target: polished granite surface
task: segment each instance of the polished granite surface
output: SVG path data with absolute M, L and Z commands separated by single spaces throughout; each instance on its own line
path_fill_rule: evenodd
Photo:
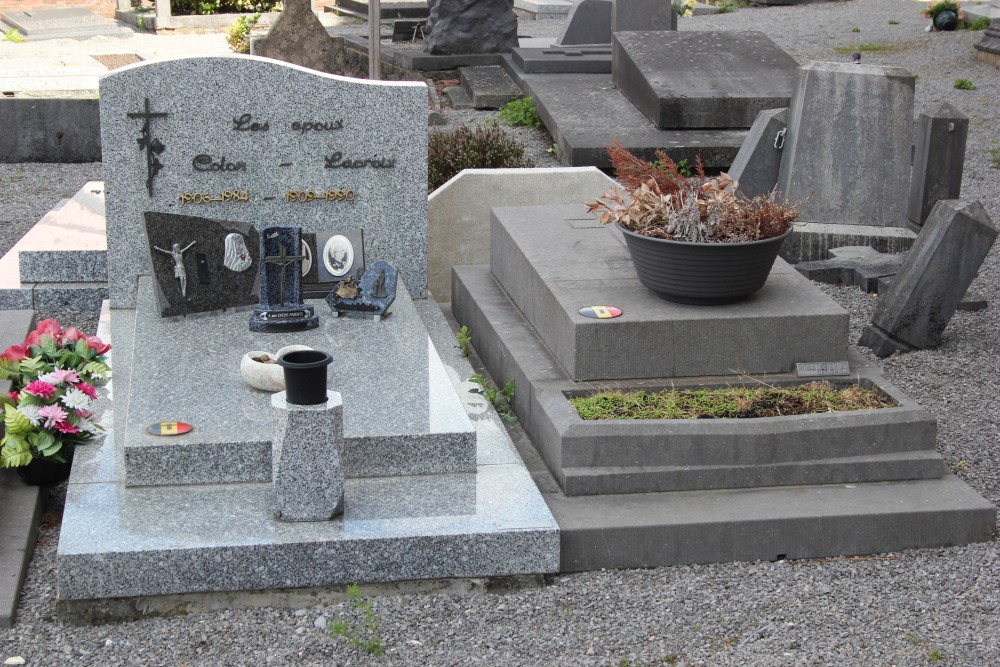
M 347 479 L 345 486 L 345 514 L 329 522 L 285 523 L 272 518 L 270 483 L 251 483 L 126 487 L 123 448 L 115 443 L 129 404 L 131 374 L 148 373 L 148 368 L 119 361 L 140 337 L 128 310 L 104 314 L 100 334 L 111 339 L 115 378 L 102 424 L 109 428 L 106 438 L 78 450 L 69 486 L 58 551 L 60 600 L 81 600 L 197 592 L 319 586 L 349 583 L 557 572 L 559 568 L 559 529 L 498 418 L 480 395 L 468 393 L 472 369 L 453 343 L 453 333 L 433 301 L 412 302 L 406 299 L 441 353 L 440 376 L 453 386 L 462 411 L 475 431 L 476 472 Z
M 124 443 L 126 481 L 129 486 L 267 481 L 271 476 L 270 433 L 274 417 L 269 394 L 246 385 L 238 372 L 241 357 L 250 350 L 275 351 L 286 344 L 301 344 L 329 352 L 335 359 L 329 370 L 329 388 L 344 395 L 345 474 L 349 477 L 465 472 L 475 470 L 475 431 L 411 300 L 402 285 L 389 317 L 377 322 L 367 319 L 335 318 L 323 301 L 313 302 L 321 316 L 318 330 L 286 333 L 255 333 L 248 330 L 249 310 L 164 319 L 157 315 L 150 278 L 140 277 L 136 310 L 111 310 L 111 330 L 127 329 L 135 317 L 132 359 L 118 355 L 116 371 L 123 364 L 129 365 L 130 381 L 124 427 L 117 438 Z M 171 437 L 151 436 L 145 430 L 149 424 L 168 420 L 184 421 L 194 426 L 192 433 Z

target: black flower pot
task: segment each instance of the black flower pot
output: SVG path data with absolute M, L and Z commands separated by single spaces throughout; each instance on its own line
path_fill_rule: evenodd
M 62 462 L 36 457 L 26 466 L 20 466 L 15 468 L 17 475 L 27 484 L 31 486 L 48 487 L 56 486 L 69 478 L 72 464 L 72 449 L 66 462 Z
M 940 31 L 955 31 L 958 25 L 958 13 L 952 10 L 942 10 L 935 15 L 933 19 L 933 24 L 936 29 Z
M 317 350 L 300 350 L 287 353 L 278 358 L 277 363 L 284 368 L 286 399 L 289 403 L 300 405 L 315 405 L 327 402 L 327 366 L 333 361 L 330 354 Z
M 640 282 L 663 299 L 677 303 L 693 305 L 721 305 L 741 301 L 764 285 L 783 242 L 791 232 L 791 228 L 780 236 L 759 241 L 740 243 L 693 243 L 653 238 L 634 233 L 618 225 L 623 234 Z

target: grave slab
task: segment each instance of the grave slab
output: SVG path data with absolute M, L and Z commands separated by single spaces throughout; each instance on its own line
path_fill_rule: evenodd
M 906 253 L 894 254 L 881 253 L 868 246 L 848 246 L 830 249 L 831 258 L 824 260 L 804 262 L 795 265 L 795 269 L 810 280 L 838 285 L 853 285 L 869 293 L 878 292 L 883 278 L 896 275 L 906 258 Z
M 656 127 L 664 129 L 700 128 L 750 128 L 760 111 L 789 106 L 797 62 L 760 32 L 678 32 L 642 30 L 615 34 L 613 44 L 613 83 Z
M 329 375 L 330 389 L 343 393 L 345 447 L 343 465 L 347 477 L 467 472 L 475 471 L 475 433 L 405 290 L 399 289 L 389 317 L 380 321 L 334 319 L 324 301 L 308 301 L 322 315 L 319 329 L 281 334 L 252 333 L 248 330 L 249 310 L 184 318 L 160 319 L 149 277 L 141 277 L 133 347 L 143 354 L 131 362 L 143 369 L 130 380 L 126 425 L 119 440 L 124 452 L 125 482 L 130 486 L 264 481 L 271 479 L 271 425 L 270 394 L 247 386 L 238 372 L 240 358 L 250 350 L 274 351 L 288 344 L 303 344 L 335 356 Z M 190 434 L 165 438 L 147 434 L 146 426 L 164 420 L 182 421 L 195 426 Z
M 793 201 L 809 198 L 802 207 L 801 221 L 876 226 L 904 226 L 910 172 L 914 85 L 914 76 L 899 67 L 839 63 L 813 62 L 799 69 L 794 96 L 791 102 L 777 189 Z
M 894 352 L 929 348 L 939 344 L 943 332 L 996 239 L 998 232 L 981 203 L 948 200 L 939 202 L 933 209 L 906 260 L 886 292 L 881 294 L 871 324 L 862 335 L 859 344 L 870 348 L 880 357 L 888 356 Z
M 888 227 L 861 225 L 796 222 L 793 227 L 793 232 L 785 241 L 779 255 L 787 261 L 794 264 L 806 261 L 827 260 L 832 249 L 847 246 L 868 246 L 882 253 L 894 254 L 907 251 L 913 244 L 918 235 L 914 231 L 900 227 Z
M 513 62 L 523 73 L 558 73 L 562 74 L 581 73 L 612 73 L 611 47 L 587 47 L 517 48 L 512 51 Z
M 16 29 L 29 41 L 36 40 L 66 38 L 86 38 L 103 35 L 115 35 L 132 34 L 128 30 L 121 27 L 115 21 L 99 16 L 88 10 L 77 7 L 68 7 L 53 9 L 33 9 L 29 11 L 0 11 L 0 21 Z
M 830 361 L 844 358 L 847 342 L 847 314 L 783 261 L 777 261 L 765 286 L 745 301 L 727 306 L 702 307 L 668 303 L 640 285 L 619 231 L 601 224 L 581 206 L 506 207 L 492 209 L 490 268 L 500 285 L 551 349 L 554 356 L 573 380 L 620 379 L 787 372 L 799 361 Z M 607 305 L 622 308 L 623 316 L 609 320 L 595 320 L 581 316 L 577 310 L 588 305 Z M 781 345 L 762 345 L 753 341 L 780 341 Z M 712 339 L 714 345 L 706 347 L 702 341 Z
M 502 67 L 495 65 L 488 66 L 466 67 L 459 68 L 459 77 L 462 86 L 471 99 L 473 107 L 479 109 L 499 109 L 512 100 L 522 97 L 522 93 L 519 87 L 511 80 Z
M 567 166 L 594 166 L 607 169 L 611 165 L 606 148 L 615 138 L 641 159 L 655 160 L 655 149 L 665 150 L 675 161 L 688 160 L 692 165 L 699 155 L 707 169 L 725 169 L 731 164 L 747 134 L 746 130 L 661 130 L 652 125 L 647 118 L 614 87 L 607 74 L 576 74 L 571 76 L 554 74 L 519 74 L 511 61 L 505 60 L 508 70 L 526 93 L 534 99 L 539 114 L 556 143 L 560 162 Z
M 370 255 L 392 262 L 414 297 L 426 296 L 426 142 L 406 139 L 425 135 L 427 122 L 427 87 L 424 83 L 364 81 L 329 75 L 252 55 L 183 59 L 134 65 L 108 74 L 100 82 L 105 184 L 116 196 L 107 202 L 109 288 L 114 308 L 133 306 L 136 275 L 149 272 L 149 260 L 142 233 L 143 214 L 150 211 L 191 214 L 250 223 L 259 229 L 271 226 L 300 226 L 306 232 L 322 233 L 336 227 L 363 227 Z M 215 92 L 208 98 L 202 93 L 208 86 Z M 333 196 L 348 191 L 352 198 Z

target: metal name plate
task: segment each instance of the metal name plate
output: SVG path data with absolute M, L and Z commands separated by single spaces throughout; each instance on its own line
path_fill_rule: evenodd
M 849 361 L 837 361 L 835 362 L 819 362 L 795 363 L 795 375 L 798 377 L 825 377 L 850 376 Z

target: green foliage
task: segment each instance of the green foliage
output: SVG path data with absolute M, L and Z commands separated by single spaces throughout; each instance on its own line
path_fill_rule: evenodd
M 987 17 L 979 17 L 970 23 L 965 26 L 965 29 L 975 31 L 985 30 L 990 27 L 990 19 Z
M 899 23 L 899 21 L 892 19 L 891 19 L 887 21 L 888 25 L 898 25 Z
M 3 41 L 8 41 L 14 43 L 18 43 L 25 42 L 26 38 L 14 27 L 9 27 L 4 33 Z
M 250 50 L 250 43 L 249 39 L 251 31 L 258 22 L 262 14 L 258 12 L 252 15 L 245 15 L 240 17 L 227 31 L 226 42 L 234 52 L 248 54 Z
M 671 390 L 649 393 L 645 391 L 608 391 L 569 399 L 583 420 L 610 419 L 693 419 L 716 418 L 748 418 L 891 407 L 895 404 L 876 391 L 865 389 L 858 385 L 836 388 L 827 382 L 812 382 L 796 387 L 784 388 L 767 385 L 756 387 L 733 386 L 716 389 Z
M 514 379 L 509 380 L 502 388 L 497 388 L 488 378 L 476 372 L 469 380 L 479 386 L 469 390 L 469 393 L 475 393 L 484 396 L 494 407 L 502 419 L 512 422 L 518 420 L 511 404 L 516 392 Z
M 516 127 L 525 126 L 539 128 L 543 128 L 544 125 L 538 113 L 531 97 L 524 97 L 512 101 L 507 104 L 500 110 L 498 115 L 499 119 L 511 126 Z
M 234 13 L 268 12 L 275 11 L 281 4 L 281 0 L 170 0 L 171 10 L 172 15 L 208 15 Z
M 468 357 L 469 353 L 469 345 L 472 341 L 471 332 L 467 326 L 463 325 L 457 332 L 456 337 L 459 344 L 460 350 L 463 357 Z
M 346 619 L 339 617 L 333 619 L 328 625 L 331 639 L 344 636 L 349 643 L 361 649 L 370 655 L 375 656 L 383 655 L 385 649 L 378 627 L 379 619 L 372 610 L 372 602 L 363 596 L 360 592 L 357 584 L 353 584 L 348 587 L 346 592 L 353 610 L 361 613 L 361 619 Z
M 995 169 L 1000 169 L 1000 146 L 994 146 L 986 150 L 991 157 L 991 162 L 990 166 Z
M 854 33 L 860 33 L 861 31 L 861 29 L 856 27 L 852 29 L 853 34 Z
M 876 43 L 863 43 L 853 46 L 835 47 L 835 53 L 842 55 L 849 55 L 855 52 L 869 52 L 892 51 L 898 50 L 900 47 L 888 44 Z
M 947 657 L 939 649 L 935 649 L 927 653 L 928 660 L 932 662 L 942 661 Z
M 959 78 L 954 81 L 954 88 L 958 90 L 975 90 L 978 88 L 968 79 L 963 78 Z
M 494 121 L 488 121 L 482 124 L 462 125 L 451 133 L 436 129 L 431 130 L 428 137 L 428 192 L 435 190 L 464 169 L 481 168 L 525 168 L 534 166 L 533 162 L 524 156 L 525 146 L 509 135 Z
M 723 0 L 715 4 L 718 14 L 730 13 L 738 9 L 746 8 L 750 6 L 750 3 L 743 0 Z

